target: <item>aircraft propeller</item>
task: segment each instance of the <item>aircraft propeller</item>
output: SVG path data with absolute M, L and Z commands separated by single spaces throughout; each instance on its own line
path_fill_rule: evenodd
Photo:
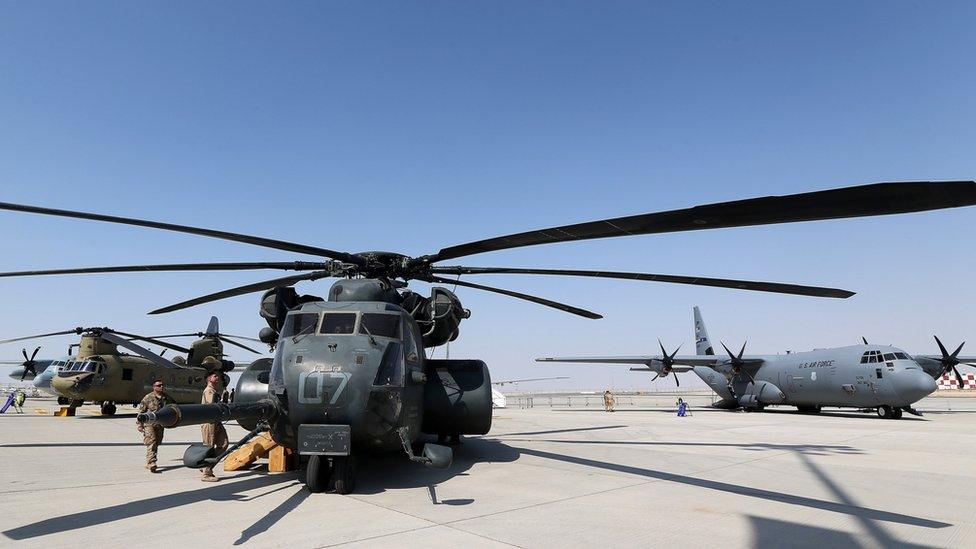
M 662 364 L 661 373 L 655 372 L 655 377 L 650 381 L 654 381 L 660 377 L 665 377 L 672 372 L 672 370 L 674 363 L 674 358 L 682 347 L 679 345 L 674 352 L 669 354 L 665 349 L 660 339 L 658 339 L 662 354 L 661 360 Z M 680 387 L 680 382 L 676 372 L 673 376 L 676 382 L 676 386 Z
M 720 342 L 730 358 L 728 362 L 732 367 L 732 375 L 730 378 L 727 386 L 733 397 L 736 397 L 733 385 L 733 381 L 743 373 L 745 373 L 749 378 L 751 383 L 755 384 L 755 380 L 751 373 L 744 369 L 745 362 L 742 358 L 747 344 L 747 342 L 744 342 L 738 354 L 736 355 L 722 342 Z
M 37 376 L 35 359 L 41 347 L 38 345 L 29 357 L 27 353 L 26 348 L 22 349 L 22 354 L 26 360 L 22 363 L 23 369 L 20 381 L 24 381 L 29 370 L 32 376 Z
M 769 196 L 588 222 L 517 233 L 443 248 L 436 253 L 414 257 L 392 252 L 370 252 L 352 253 L 238 233 L 132 218 L 0 202 L 0 209 L 137 226 L 197 235 L 320 257 L 328 261 L 162 264 L 24 271 L 0 273 L 0 277 L 65 274 L 160 271 L 211 271 L 268 269 L 306 271 L 301 274 L 258 282 L 210 294 L 154 310 L 152 314 L 173 311 L 217 300 L 328 277 L 361 277 L 439 283 L 446 281 L 440 275 L 514 274 L 572 276 L 665 282 L 833 298 L 849 298 L 854 292 L 841 289 L 766 282 L 626 272 L 453 266 L 438 266 L 439 262 L 489 252 L 552 243 L 604 238 L 895 214 L 976 205 L 976 181 L 937 182 L 919 181 L 915 182 L 873 184 L 780 196 Z M 542 298 L 483 285 L 449 280 L 454 284 L 529 301 L 588 318 L 601 318 L 597 313 Z
M 957 368 L 958 364 L 966 364 L 970 366 L 976 366 L 976 364 L 960 362 L 957 358 L 966 342 L 962 343 L 950 354 L 937 336 L 933 336 L 938 345 L 942 355 L 940 359 L 943 367 L 942 376 L 951 369 L 955 376 L 960 389 L 964 389 L 964 378 Z

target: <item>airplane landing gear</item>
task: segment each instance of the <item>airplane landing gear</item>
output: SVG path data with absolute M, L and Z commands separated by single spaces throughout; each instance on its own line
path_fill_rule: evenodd
M 797 406 L 798 412 L 804 414 L 819 414 L 821 411 L 821 406 L 817 405 L 810 405 L 806 406 Z
M 103 415 L 110 416 L 115 414 L 117 410 L 116 406 L 112 403 L 103 403 L 101 407 L 101 414 Z
M 877 408 L 877 413 L 879 418 L 886 419 L 900 419 L 902 416 L 902 410 L 899 408 L 894 408 L 888 405 L 882 405 Z

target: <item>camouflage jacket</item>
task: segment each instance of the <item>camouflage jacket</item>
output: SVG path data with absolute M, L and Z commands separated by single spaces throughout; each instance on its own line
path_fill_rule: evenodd
M 158 396 L 153 392 L 149 392 L 141 401 L 139 405 L 139 413 L 144 413 L 148 411 L 156 411 L 167 405 L 175 404 L 175 400 L 165 392 L 160 396 Z

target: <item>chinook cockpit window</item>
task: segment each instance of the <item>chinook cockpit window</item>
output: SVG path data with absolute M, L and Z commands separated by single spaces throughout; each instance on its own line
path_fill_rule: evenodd
M 324 313 L 322 325 L 320 330 L 320 334 L 346 335 L 355 333 L 356 321 L 357 314 L 350 312 L 343 312 L 339 313 Z
M 396 339 L 400 339 L 400 318 L 397 314 L 363 313 L 361 322 L 360 335 L 369 335 Z
M 318 322 L 318 313 L 294 313 L 287 316 L 283 325 L 281 337 L 292 337 L 309 333 L 313 333 Z

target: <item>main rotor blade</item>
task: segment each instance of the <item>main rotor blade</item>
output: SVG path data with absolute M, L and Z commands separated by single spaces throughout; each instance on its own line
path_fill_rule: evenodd
M 315 280 L 332 276 L 330 271 L 317 271 L 309 273 L 274 279 L 250 284 L 217 292 L 150 311 L 148 314 L 155 314 L 166 313 L 191 307 L 202 304 L 227 298 L 271 289 L 276 287 L 289 286 L 302 281 Z
M 487 267 L 443 266 L 431 268 L 431 272 L 442 274 L 524 274 L 590 277 L 659 282 L 728 288 L 786 294 L 847 299 L 856 293 L 841 289 L 781 283 L 741 280 L 644 273 L 604 271 L 549 269 L 534 269 Z
M 363 259 L 353 254 L 323 248 L 267 238 L 211 229 L 117 216 L 57 209 L 35 206 L 0 202 L 0 209 L 55 216 L 90 220 L 145 227 L 204 236 L 293 252 L 337 259 L 359 265 L 366 264 Z
M 329 268 L 329 264 L 318 262 L 239 262 L 237 263 L 197 263 L 133 265 L 59 269 L 0 272 L 0 277 L 40 276 L 51 275 L 82 274 L 107 273 L 142 272 L 191 271 L 225 271 L 271 269 L 304 271 L 325 269 Z
M 167 368 L 179 368 L 179 366 L 144 348 L 112 332 L 104 331 L 99 334 L 99 337 L 103 339 L 132 351 L 138 355 L 149 360 L 155 364 Z
M 781 196 L 771 196 L 697 206 L 690 208 L 615 218 L 524 232 L 467 243 L 442 249 L 438 253 L 420 258 L 421 262 L 432 263 L 486 252 L 551 243 L 613 237 L 809 221 L 895 214 L 976 205 L 976 181 L 954 181 L 950 182 L 913 182 L 872 184 Z
M 34 335 L 4 340 L 0 340 L 0 344 L 26 340 L 47 337 L 81 333 L 76 329 L 72 329 L 72 330 Z
M 592 319 L 598 319 L 603 318 L 602 315 L 583 309 L 561 303 L 538 297 L 508 290 L 481 285 L 464 281 L 433 276 L 426 279 L 430 282 L 463 286 L 493 292 L 528 301 L 560 310 L 566 312 Z
M 221 335 L 217 335 L 216 337 L 223 342 L 230 344 L 259 355 L 263 354 L 258 351 L 244 345 L 236 342 Z
M 107 330 L 103 330 L 102 333 L 109 332 L 114 333 L 127 338 L 131 341 L 135 340 L 144 341 L 167 348 L 182 353 L 189 353 L 189 349 L 178 345 L 162 341 L 154 337 L 131 334 L 109 329 Z

